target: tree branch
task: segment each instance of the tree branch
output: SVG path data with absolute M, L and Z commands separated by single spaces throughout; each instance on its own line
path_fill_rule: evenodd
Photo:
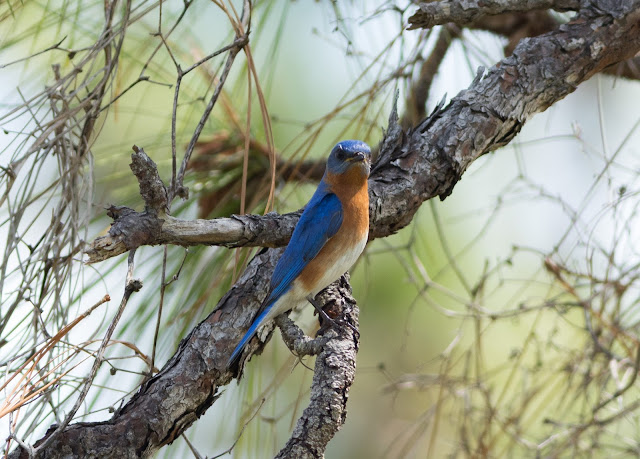
M 343 326 L 338 330 L 331 328 L 323 335 L 326 342 L 316 359 L 309 404 L 298 421 L 290 439 L 276 457 L 281 458 L 322 458 L 327 445 L 346 420 L 346 408 L 349 390 L 355 378 L 356 360 L 358 341 L 349 326 Z M 324 292 L 325 305 L 329 304 L 333 310 L 341 310 L 340 317 L 344 317 L 355 327 L 358 322 L 358 310 L 348 282 L 348 276 L 344 276 Z
M 108 234 L 94 240 L 86 253 L 89 257 L 88 263 L 99 262 L 126 252 L 132 244 L 149 234 L 148 227 L 159 228 L 158 232 L 144 244 L 151 245 L 172 244 L 186 247 L 198 245 L 216 245 L 228 247 L 280 247 L 286 245 L 300 216 L 300 211 L 282 215 L 272 212 L 262 216 L 248 214 L 208 220 L 203 219 L 189 220 L 178 219 L 167 215 L 160 217 L 139 213 L 125 207 L 112 207 L 109 212 L 116 217 Z M 134 219 L 119 218 L 120 214 Z
M 532 0 L 524 1 L 502 0 L 444 0 L 418 4 L 419 10 L 409 18 L 410 29 L 427 28 L 452 22 L 460 26 L 466 25 L 486 16 L 492 16 L 504 13 L 517 12 L 529 12 L 534 10 L 551 9 L 562 11 L 578 10 L 581 5 L 581 0 Z
M 149 456 L 163 446 L 172 442 L 194 422 L 219 397 L 218 388 L 231 382 L 233 374 L 224 368 L 240 330 L 248 328 L 267 290 L 271 272 L 283 250 L 277 249 L 263 252 L 254 258 L 238 281 L 220 301 L 213 312 L 182 341 L 176 353 L 160 372 L 145 383 L 130 401 L 106 422 L 72 424 L 60 433 L 43 453 L 43 457 L 51 458 L 84 457 L 88 456 L 110 458 Z M 325 377 L 340 373 L 340 391 L 344 400 L 343 406 L 331 406 L 340 415 L 341 422 L 330 427 L 337 431 L 344 420 L 346 397 L 355 372 L 355 354 L 357 350 L 357 339 L 346 325 L 337 331 L 332 329 L 325 336 L 327 344 L 317 359 L 327 363 L 319 364 Z M 330 306 L 339 308 L 352 325 L 357 325 L 357 311 L 346 276 L 320 294 L 319 298 Z M 261 329 L 257 338 L 250 341 L 244 355 L 248 357 L 260 352 L 271 337 L 274 327 L 273 321 Z M 323 387 L 312 391 L 322 394 L 308 414 L 318 416 L 327 410 L 320 405 L 328 395 Z M 11 453 L 10 458 L 26 458 L 29 454 L 19 447 Z M 45 441 L 57 429 L 54 425 L 35 446 Z M 333 362 L 337 359 L 342 360 L 338 369 Z M 325 435 L 329 435 L 327 426 L 321 426 Z M 325 445 L 331 437 L 324 437 Z
M 405 104 L 406 105 L 405 112 L 400 124 L 403 128 L 407 129 L 421 122 L 426 117 L 426 103 L 433 80 L 453 40 L 458 37 L 458 28 L 445 26 L 440 30 L 436 41 L 427 59 L 425 59 L 421 66 L 418 78 L 413 81 L 407 98 Z
M 268 287 L 269 274 L 280 255 L 280 250 L 271 250 L 256 256 L 249 264 L 244 274 L 219 303 L 215 310 L 185 338 L 172 358 L 159 373 L 146 382 L 135 396 L 108 421 L 95 423 L 77 423 L 67 427 L 43 453 L 48 458 L 79 457 L 94 457 L 115 458 L 149 456 L 166 444 L 170 443 L 192 424 L 218 397 L 218 388 L 229 383 L 233 375 L 224 368 L 238 327 L 247 326 Z M 258 339 L 251 340 L 249 347 L 251 355 L 263 346 L 262 339 L 268 338 L 273 329 L 272 324 L 267 326 Z M 20 448 L 12 451 L 11 458 L 27 457 L 26 451 Z M 52 427 L 40 443 L 55 429 Z
M 578 85 L 608 66 L 634 56 L 640 48 L 640 0 L 624 3 L 626 9 L 621 13 L 619 4 L 612 5 L 609 12 L 607 0 L 600 3 L 592 10 L 584 11 L 574 20 L 549 33 L 523 41 L 517 46 L 512 55 L 502 60 L 484 74 L 480 73 L 467 90 L 460 92 L 445 108 L 439 107 L 424 121 L 406 134 L 395 129 L 393 136 L 388 133 L 370 181 L 371 225 L 370 238 L 385 237 L 408 225 L 421 203 L 435 196 L 447 197 L 462 174 L 473 161 L 485 154 L 509 143 L 533 114 L 543 111 L 575 90 Z

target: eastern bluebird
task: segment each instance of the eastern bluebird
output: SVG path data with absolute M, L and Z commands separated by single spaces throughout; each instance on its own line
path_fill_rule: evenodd
M 336 280 L 353 266 L 364 249 L 368 238 L 369 226 L 369 201 L 367 180 L 369 175 L 371 154 L 369 146 L 362 141 L 346 140 L 337 144 L 331 151 L 323 178 L 314 194 L 304 210 L 288 245 L 276 265 L 271 280 L 269 292 L 252 324 L 230 357 L 227 367 L 233 366 L 239 359 L 243 349 L 261 325 L 300 304 L 308 301 L 316 306 L 314 298 L 320 291 Z

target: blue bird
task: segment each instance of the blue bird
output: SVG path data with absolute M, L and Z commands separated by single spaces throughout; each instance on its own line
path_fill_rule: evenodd
M 369 201 L 367 180 L 370 172 L 371 152 L 368 144 L 357 140 L 345 140 L 337 144 L 330 153 L 323 178 L 304 210 L 288 245 L 276 265 L 271 280 L 269 292 L 252 324 L 229 358 L 227 368 L 236 364 L 245 346 L 261 326 L 278 315 L 308 301 L 314 304 L 314 297 L 323 289 L 336 280 L 353 266 L 364 249 L 369 234 Z

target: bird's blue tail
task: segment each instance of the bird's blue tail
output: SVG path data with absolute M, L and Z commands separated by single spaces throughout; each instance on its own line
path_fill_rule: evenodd
M 262 324 L 265 317 L 270 310 L 273 305 L 273 303 L 263 310 L 253 322 L 249 329 L 234 350 L 229 359 L 227 363 L 227 368 L 233 367 L 238 361 L 241 355 L 244 348 L 249 341 L 255 334 L 257 330 Z

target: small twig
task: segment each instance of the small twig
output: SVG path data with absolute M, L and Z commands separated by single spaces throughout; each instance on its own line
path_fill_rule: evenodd
M 91 370 L 74 405 L 61 424 L 39 445 L 34 450 L 35 455 L 45 450 L 62 432 L 74 417 L 87 395 L 99 368 L 102 364 L 105 350 L 126 306 L 131 295 L 142 288 L 142 281 L 133 278 L 134 260 L 135 250 L 131 250 L 128 257 L 128 266 L 126 278 L 125 291 L 120 305 L 116 315 L 111 322 L 104 336 L 101 344 L 98 350 Z
M 186 433 L 182 433 L 181 436 L 193 454 L 196 459 L 202 459 L 202 457 L 200 454 L 189 440 L 185 434 Z
M 31 445 L 26 443 L 21 440 L 13 433 L 11 435 L 10 433 L 8 440 L 12 439 L 16 441 L 20 447 L 27 451 L 29 458 L 31 459 L 36 457 L 36 449 L 32 446 Z
M 625 386 L 619 389 L 609 398 L 597 405 L 593 410 L 594 414 L 602 408 L 623 394 L 634 385 L 638 375 L 638 371 L 640 371 L 640 345 L 636 350 L 636 356 L 631 377 Z
M 183 0 L 184 6 L 180 14 L 175 21 L 173 25 L 170 29 L 165 35 L 161 30 L 162 12 L 162 2 L 159 3 L 159 19 L 158 32 L 153 35 L 161 36 L 161 41 L 156 47 L 150 55 L 146 62 L 141 69 L 140 76 L 144 75 L 145 72 L 149 65 L 152 61 L 154 57 L 163 45 L 167 46 L 166 45 L 166 39 L 170 36 L 180 23 L 183 19 L 188 9 L 194 1 L 192 0 Z M 171 56 L 171 50 L 167 49 L 167 50 Z
M 150 370 L 149 373 L 149 378 L 153 375 L 155 364 L 155 360 L 157 345 L 158 338 L 162 315 L 165 293 L 167 285 L 165 281 L 166 277 L 166 270 L 168 250 L 168 246 L 165 244 L 163 252 L 162 266 L 160 295 L 160 299 L 158 307 L 157 318 L 153 341 Z
M 22 62 L 30 59 L 34 57 L 45 53 L 52 50 L 69 51 L 60 48 L 60 46 L 65 39 L 66 41 L 67 35 L 60 40 L 60 41 L 53 45 L 47 48 L 33 54 L 29 56 L 22 58 L 16 60 L 5 64 L 0 64 L 0 70 L 14 64 Z
M 182 259 L 181 263 L 176 273 L 172 276 L 170 280 L 163 285 L 168 286 L 174 282 L 178 279 L 183 268 L 189 252 L 188 248 L 185 248 L 184 255 Z
M 204 111 L 184 154 L 180 169 L 176 177 L 176 181 L 172 184 L 170 197 L 179 196 L 185 198 L 188 196 L 187 191 L 183 186 L 184 176 L 192 153 L 208 118 L 220 94 L 231 69 L 233 63 L 241 48 L 239 47 L 232 47 L 229 51 L 229 55 L 212 96 Z
M 233 444 L 226 450 L 212 457 L 211 459 L 216 459 L 222 456 L 230 453 L 236 445 L 242 436 L 243 433 L 246 428 L 257 415 L 267 399 L 263 398 L 260 402 L 253 415 L 245 422 L 237 436 Z
M 147 82 L 151 82 L 159 85 L 166 86 L 172 86 L 166 83 L 150 81 L 150 77 L 146 76 L 141 76 L 133 82 L 110 101 L 98 110 L 98 113 L 101 113 L 109 108 L 118 100 L 122 97 L 139 83 L 144 81 Z
M 180 77 L 183 77 L 190 72 L 209 60 L 227 51 L 241 48 L 248 43 L 248 36 L 242 36 L 237 38 L 231 43 L 204 57 L 189 67 L 185 70 L 181 71 Z

